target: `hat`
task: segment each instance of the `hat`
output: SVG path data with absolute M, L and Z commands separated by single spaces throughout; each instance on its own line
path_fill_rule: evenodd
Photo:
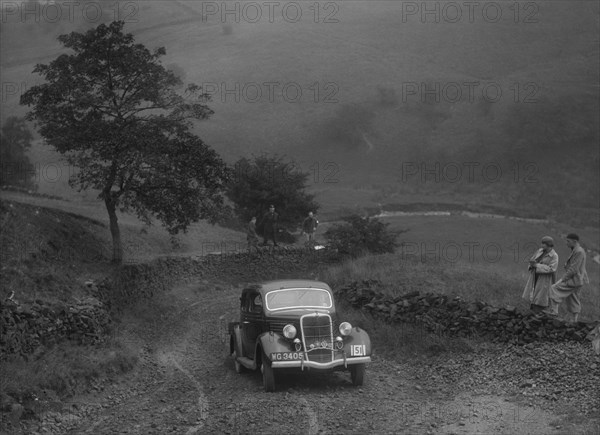
M 573 233 L 569 233 L 566 238 L 569 239 L 577 241 L 579 241 L 579 236 L 577 234 Z
M 541 243 L 543 243 L 551 247 L 555 246 L 554 245 L 554 241 L 552 237 L 548 236 L 543 236 L 541 240 Z
M 276 207 L 272 204 L 268 207 L 270 208 L 274 208 Z

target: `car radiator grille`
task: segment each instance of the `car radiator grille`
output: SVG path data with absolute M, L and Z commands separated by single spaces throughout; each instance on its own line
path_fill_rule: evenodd
M 332 322 L 331 317 L 327 314 L 313 313 L 301 317 L 300 322 L 303 344 L 306 351 L 306 358 L 311 361 L 323 363 L 333 361 L 333 339 Z

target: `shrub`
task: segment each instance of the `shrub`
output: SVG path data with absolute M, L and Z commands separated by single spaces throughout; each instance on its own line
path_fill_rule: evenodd
M 264 154 L 251 159 L 243 158 L 235 163 L 232 176 L 227 187 L 226 194 L 228 198 L 234 205 L 234 212 L 245 229 L 248 223 L 253 216 L 257 217 L 257 230 L 260 235 L 263 229 L 262 222 L 264 216 L 271 204 L 275 205 L 275 210 L 279 215 L 278 228 L 282 230 L 280 241 L 286 241 L 295 242 L 295 237 L 291 233 L 297 229 L 310 211 L 317 212 L 320 205 L 314 201 L 314 195 L 306 192 L 309 180 L 310 173 L 301 171 L 295 161 L 289 161 L 280 156 Z
M 388 230 L 388 224 L 382 222 L 375 218 L 363 217 L 356 215 L 352 215 L 344 218 L 345 224 L 337 224 L 327 230 L 325 234 L 331 247 L 340 253 L 355 257 L 369 253 L 375 254 L 392 253 L 397 246 L 396 238 L 399 233 L 393 233 Z

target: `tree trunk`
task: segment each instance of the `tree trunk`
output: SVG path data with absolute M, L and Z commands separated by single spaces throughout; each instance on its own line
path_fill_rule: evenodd
M 118 219 L 116 213 L 116 208 L 114 203 L 110 197 L 110 195 L 106 195 L 104 199 L 105 199 L 105 204 L 108 212 L 110 223 L 110 229 L 112 238 L 113 246 L 113 253 L 112 262 L 120 264 L 123 259 L 123 251 L 121 241 L 120 232 L 118 224 Z

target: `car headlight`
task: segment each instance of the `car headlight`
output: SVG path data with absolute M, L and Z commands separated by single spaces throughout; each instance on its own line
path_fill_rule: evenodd
M 342 322 L 339 327 L 339 332 L 340 330 L 341 335 L 345 336 L 349 335 L 352 329 L 352 325 L 348 322 Z
M 291 339 L 295 337 L 297 332 L 295 327 L 291 324 L 287 324 L 283 329 L 283 334 L 286 338 Z

